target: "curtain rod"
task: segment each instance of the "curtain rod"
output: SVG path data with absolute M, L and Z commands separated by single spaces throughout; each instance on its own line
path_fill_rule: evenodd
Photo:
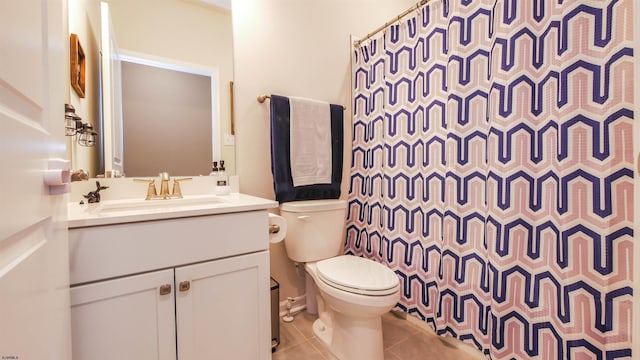
M 264 103 L 266 99 L 270 99 L 271 97 L 270 95 L 262 94 L 257 97 L 257 101 L 260 103 Z M 343 110 L 346 110 L 346 108 L 343 104 L 342 106 Z
M 390 21 L 385 23 L 381 26 L 377 28 L 372 32 L 368 34 L 362 39 L 354 41 L 355 47 L 360 47 L 361 43 L 367 40 L 379 32 L 384 30 L 391 25 L 401 20 L 405 16 L 415 10 L 419 9 L 423 6 L 430 2 L 430 0 L 420 0 L 420 1 L 394 18 Z

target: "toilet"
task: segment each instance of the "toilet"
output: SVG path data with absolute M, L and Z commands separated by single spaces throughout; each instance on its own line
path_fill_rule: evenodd
M 313 314 L 317 306 L 318 319 L 313 324 L 313 332 L 339 360 L 356 360 L 360 359 L 377 360 L 384 360 L 381 316 L 392 309 L 400 299 L 400 284 L 398 276 L 389 268 L 375 261 L 351 255 L 341 255 L 347 204 L 345 200 L 309 200 L 283 203 L 280 206 L 280 213 L 287 223 L 287 233 L 284 242 L 287 255 L 293 262 L 304 263 L 307 280 L 307 310 Z

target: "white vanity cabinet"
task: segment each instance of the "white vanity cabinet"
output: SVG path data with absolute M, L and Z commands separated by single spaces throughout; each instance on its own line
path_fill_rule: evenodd
M 176 359 L 175 332 L 175 304 L 173 291 L 160 295 L 160 288 L 168 284 L 173 290 L 174 270 L 163 270 L 146 274 L 131 276 L 74 287 L 71 290 L 73 359 Z
M 262 302 L 268 292 L 269 276 L 269 259 L 267 254 L 259 253 L 177 268 L 175 272 L 175 280 L 177 288 L 176 297 L 177 346 L 179 359 L 260 359 L 271 358 L 270 341 L 268 351 L 264 353 L 265 330 L 258 319 L 264 319 L 269 310 L 268 303 L 270 299 L 267 295 L 267 307 L 256 306 L 258 301 Z M 270 340 L 270 322 L 267 320 L 266 339 Z M 228 292 L 221 289 L 235 289 Z M 266 277 L 267 283 L 262 282 Z
M 72 337 L 73 360 L 128 359 L 248 359 L 271 359 L 268 233 L 268 216 L 266 210 L 261 210 L 98 226 L 70 228 L 70 253 Z

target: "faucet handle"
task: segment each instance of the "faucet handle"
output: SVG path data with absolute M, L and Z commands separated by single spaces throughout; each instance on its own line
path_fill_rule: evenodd
M 181 191 L 180 182 L 182 181 L 189 180 L 193 179 L 190 177 L 188 178 L 174 178 L 174 181 L 172 191 L 172 197 L 178 198 L 182 198 L 183 196 Z
M 157 191 L 155 185 L 155 179 L 143 179 L 133 178 L 134 182 L 144 182 L 148 183 L 148 187 L 147 192 L 145 199 L 146 200 L 150 200 L 155 197 L 157 196 Z

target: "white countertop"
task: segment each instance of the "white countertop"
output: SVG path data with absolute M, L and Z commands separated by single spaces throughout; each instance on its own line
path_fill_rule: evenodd
M 260 210 L 276 208 L 279 204 L 275 201 L 238 193 L 233 193 L 226 195 L 217 196 L 211 195 L 189 195 L 182 199 L 158 200 L 129 200 L 125 199 L 115 200 L 105 200 L 99 203 L 91 204 L 80 204 L 76 202 L 68 202 L 68 228 L 74 228 L 105 225 L 178 218 Z

